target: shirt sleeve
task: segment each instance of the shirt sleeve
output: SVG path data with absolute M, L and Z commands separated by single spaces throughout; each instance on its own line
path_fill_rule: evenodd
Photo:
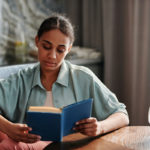
M 126 114 L 128 115 L 126 108 L 126 106 L 122 103 L 119 102 L 115 94 L 110 91 L 97 77 L 95 77 L 93 78 L 92 91 L 92 96 L 94 100 L 93 105 L 93 110 L 92 115 L 96 117 L 99 120 L 103 120 L 105 119 L 112 114 L 117 112 L 121 112 Z
M 15 74 L 10 75 L 8 78 L 1 81 L 0 82 L 0 114 L 10 121 L 17 123 L 23 123 L 25 120 L 26 111 L 27 111 L 29 105 L 43 105 L 43 100 L 45 96 L 45 92 L 41 87 L 40 77 L 40 73 L 39 71 L 40 67 L 39 64 L 30 68 L 30 67 L 23 69 L 21 69 Z
M 0 114 L 6 118 L 7 119 L 13 121 L 14 115 L 18 115 L 14 113 L 16 112 L 15 111 L 17 106 L 17 102 L 19 94 L 19 80 L 17 76 L 15 77 L 10 77 L 7 79 L 1 80 L 0 83 Z

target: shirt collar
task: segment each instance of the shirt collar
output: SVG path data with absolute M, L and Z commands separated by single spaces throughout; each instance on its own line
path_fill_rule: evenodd
M 34 77 L 33 81 L 32 88 L 35 86 L 39 85 L 40 87 L 44 89 L 43 85 L 41 84 L 40 73 L 40 63 L 38 63 L 35 70 Z
M 58 77 L 56 81 L 56 83 L 58 83 L 62 85 L 67 87 L 68 86 L 69 78 L 69 69 L 67 65 L 65 59 L 62 64 L 59 72 Z
M 62 85 L 67 87 L 68 86 L 69 78 L 69 70 L 67 65 L 65 61 L 63 61 L 63 62 L 60 69 L 57 80 L 56 79 L 56 83 L 58 83 Z M 39 62 L 35 70 L 34 78 L 32 86 L 32 88 L 37 85 L 38 85 L 42 88 L 44 88 L 41 82 L 40 77 L 40 64 Z

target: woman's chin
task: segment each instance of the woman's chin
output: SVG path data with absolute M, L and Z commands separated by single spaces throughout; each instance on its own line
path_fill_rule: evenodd
M 59 67 L 57 66 L 44 66 L 43 70 L 44 69 L 46 71 L 54 71 L 58 70 Z

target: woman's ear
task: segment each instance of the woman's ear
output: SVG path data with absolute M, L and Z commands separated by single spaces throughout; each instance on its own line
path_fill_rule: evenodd
M 38 45 L 39 39 L 37 35 L 35 38 L 35 43 L 38 48 Z
M 72 47 L 72 44 L 71 43 L 68 49 L 68 51 L 69 53 Z

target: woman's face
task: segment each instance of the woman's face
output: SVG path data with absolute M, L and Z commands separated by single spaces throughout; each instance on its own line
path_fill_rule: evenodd
M 42 70 L 43 71 L 55 71 L 59 70 L 60 67 L 66 55 L 67 55 L 71 48 L 70 40 L 69 37 L 64 34 L 59 30 L 58 29 L 54 29 L 44 33 L 40 38 L 36 37 L 35 39 L 37 48 L 38 48 L 38 58 L 40 62 Z

